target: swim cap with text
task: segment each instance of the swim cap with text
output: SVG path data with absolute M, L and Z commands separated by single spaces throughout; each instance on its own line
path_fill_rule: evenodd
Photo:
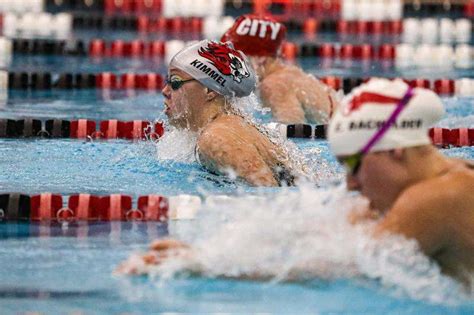
M 286 27 L 281 23 L 270 17 L 254 15 L 244 15 L 237 18 L 237 19 L 231 28 L 222 36 L 221 41 L 224 42 L 229 41 L 233 43 L 235 48 L 242 51 L 249 56 L 267 56 L 276 57 L 280 50 L 281 45 L 286 36 Z
M 386 122 L 409 89 L 408 84 L 401 80 L 373 79 L 354 90 L 344 98 L 339 109 L 332 117 L 328 130 L 328 139 L 333 153 L 338 156 L 351 155 L 359 152 Z M 441 119 L 444 114 L 444 109 L 440 97 L 430 90 L 421 88 L 415 88 L 411 97 L 394 123 L 370 151 L 380 151 L 431 144 L 428 133 L 431 126 Z
M 246 56 L 240 51 L 234 49 L 230 43 L 223 43 L 206 40 L 187 46 L 174 56 L 170 63 L 170 67 L 175 67 L 187 73 L 207 87 L 222 95 L 232 97 L 234 96 L 239 97 L 248 96 L 256 88 L 256 79 L 254 71 Z

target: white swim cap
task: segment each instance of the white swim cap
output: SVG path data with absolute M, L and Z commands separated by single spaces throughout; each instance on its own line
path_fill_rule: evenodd
M 427 130 L 444 115 L 444 108 L 440 98 L 431 90 L 420 88 L 411 89 L 405 82 L 399 79 L 394 80 L 382 79 L 372 79 L 367 83 L 363 84 L 343 99 L 338 111 L 332 117 L 328 130 L 328 139 L 333 153 L 338 156 L 345 156 L 367 151 L 362 153 L 423 145 L 431 144 Z M 392 116 L 393 122 L 384 133 L 380 131 Z
M 231 43 L 224 43 L 207 40 L 204 40 L 186 47 L 175 55 L 170 62 L 170 67 L 175 67 L 187 73 L 207 87 L 224 96 L 237 97 L 249 96 L 256 86 L 256 79 L 254 71 L 251 64 L 246 56 L 240 51 L 234 49 Z

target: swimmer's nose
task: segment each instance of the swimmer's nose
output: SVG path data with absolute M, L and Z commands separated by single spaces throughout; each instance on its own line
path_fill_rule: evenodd
M 169 99 L 171 95 L 171 89 L 169 85 L 167 84 L 166 83 L 162 90 L 162 94 L 165 98 Z
M 355 176 L 348 174 L 346 177 L 346 181 L 347 189 L 351 191 L 358 191 L 360 188 L 360 184 L 356 177 L 357 176 Z

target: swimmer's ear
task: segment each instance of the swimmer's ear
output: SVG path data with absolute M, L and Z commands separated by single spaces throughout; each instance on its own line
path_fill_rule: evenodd
M 397 148 L 390 151 L 392 157 L 398 160 L 402 160 L 404 157 L 405 150 L 402 148 Z
M 206 99 L 207 101 L 211 101 L 215 99 L 215 98 L 219 96 L 219 94 L 212 90 L 208 88 L 206 88 Z

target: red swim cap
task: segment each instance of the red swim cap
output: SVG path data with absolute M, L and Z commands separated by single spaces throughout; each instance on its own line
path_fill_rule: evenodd
M 278 55 L 282 42 L 286 36 L 286 28 L 283 24 L 268 16 L 250 15 L 243 15 L 238 17 L 232 27 L 222 36 L 221 41 L 224 42 L 228 41 L 232 42 L 235 48 L 242 51 L 247 55 L 252 56 L 270 56 L 274 57 Z

